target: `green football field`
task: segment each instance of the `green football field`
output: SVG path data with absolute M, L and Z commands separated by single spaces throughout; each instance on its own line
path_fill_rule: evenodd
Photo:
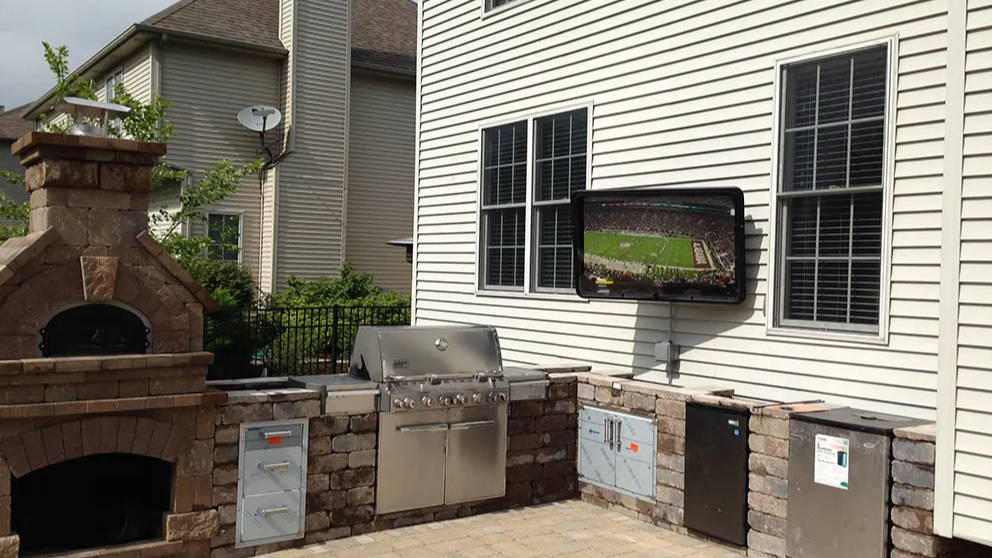
M 692 241 L 688 238 L 656 237 L 628 235 L 594 231 L 584 233 L 584 250 L 588 253 L 606 258 L 655 265 L 693 269 Z

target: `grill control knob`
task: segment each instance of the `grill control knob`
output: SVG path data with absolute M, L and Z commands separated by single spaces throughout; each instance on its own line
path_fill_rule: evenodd
M 441 398 L 441 402 L 444 406 L 448 406 L 452 405 L 454 399 L 450 396 L 446 395 Z
M 408 397 L 403 400 L 403 404 L 406 408 L 413 409 L 417 406 L 417 405 L 416 401 L 411 398 Z
M 477 393 L 472 395 L 472 402 L 476 404 L 482 404 L 485 400 L 484 396 L 481 394 Z
M 393 400 L 393 406 L 396 408 L 403 408 L 404 404 L 404 402 L 398 398 Z
M 421 401 L 424 407 L 426 408 L 430 408 L 434 406 L 435 404 L 435 399 L 429 396 L 424 396 Z
M 457 394 L 454 399 L 454 403 L 458 405 L 466 405 L 468 402 L 468 398 L 463 394 Z
M 506 393 L 497 393 L 496 396 L 496 400 L 501 403 L 507 401 L 508 397 Z

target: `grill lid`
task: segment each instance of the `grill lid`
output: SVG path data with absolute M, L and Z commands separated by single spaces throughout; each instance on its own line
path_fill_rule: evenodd
M 395 326 L 384 327 L 364 326 L 359 328 L 351 361 L 351 373 L 379 382 L 434 375 L 440 377 L 479 374 L 502 374 L 501 355 L 495 328 L 487 326 Z

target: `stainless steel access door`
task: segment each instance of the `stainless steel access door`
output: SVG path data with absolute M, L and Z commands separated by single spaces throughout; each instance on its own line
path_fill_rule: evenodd
M 410 413 L 380 413 L 378 467 L 376 494 L 376 510 L 378 514 L 436 506 L 444 504 L 445 478 L 445 440 L 448 428 L 445 409 Z
M 501 405 L 494 407 L 479 407 L 448 410 L 448 421 L 449 425 L 445 472 L 445 505 L 503 496 L 505 493 L 507 406 Z

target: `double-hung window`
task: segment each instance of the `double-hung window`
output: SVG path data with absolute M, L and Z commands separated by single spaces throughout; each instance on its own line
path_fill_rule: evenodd
M 778 221 L 776 326 L 872 333 L 880 331 L 883 231 L 883 205 L 888 52 L 884 45 L 831 57 L 785 66 L 783 70 L 781 150 L 777 201 Z
M 123 82 L 123 69 L 118 69 L 108 76 L 105 82 L 105 101 L 109 102 L 113 100 L 115 96 L 115 87 Z
M 210 213 L 207 217 L 207 235 L 211 242 L 208 248 L 208 257 L 213 260 L 224 262 L 240 263 L 241 245 L 241 216 L 237 214 L 217 213 Z
M 588 109 L 584 108 L 483 129 L 480 270 L 480 289 L 487 290 L 554 292 L 573 292 L 573 268 L 571 194 L 587 187 Z

